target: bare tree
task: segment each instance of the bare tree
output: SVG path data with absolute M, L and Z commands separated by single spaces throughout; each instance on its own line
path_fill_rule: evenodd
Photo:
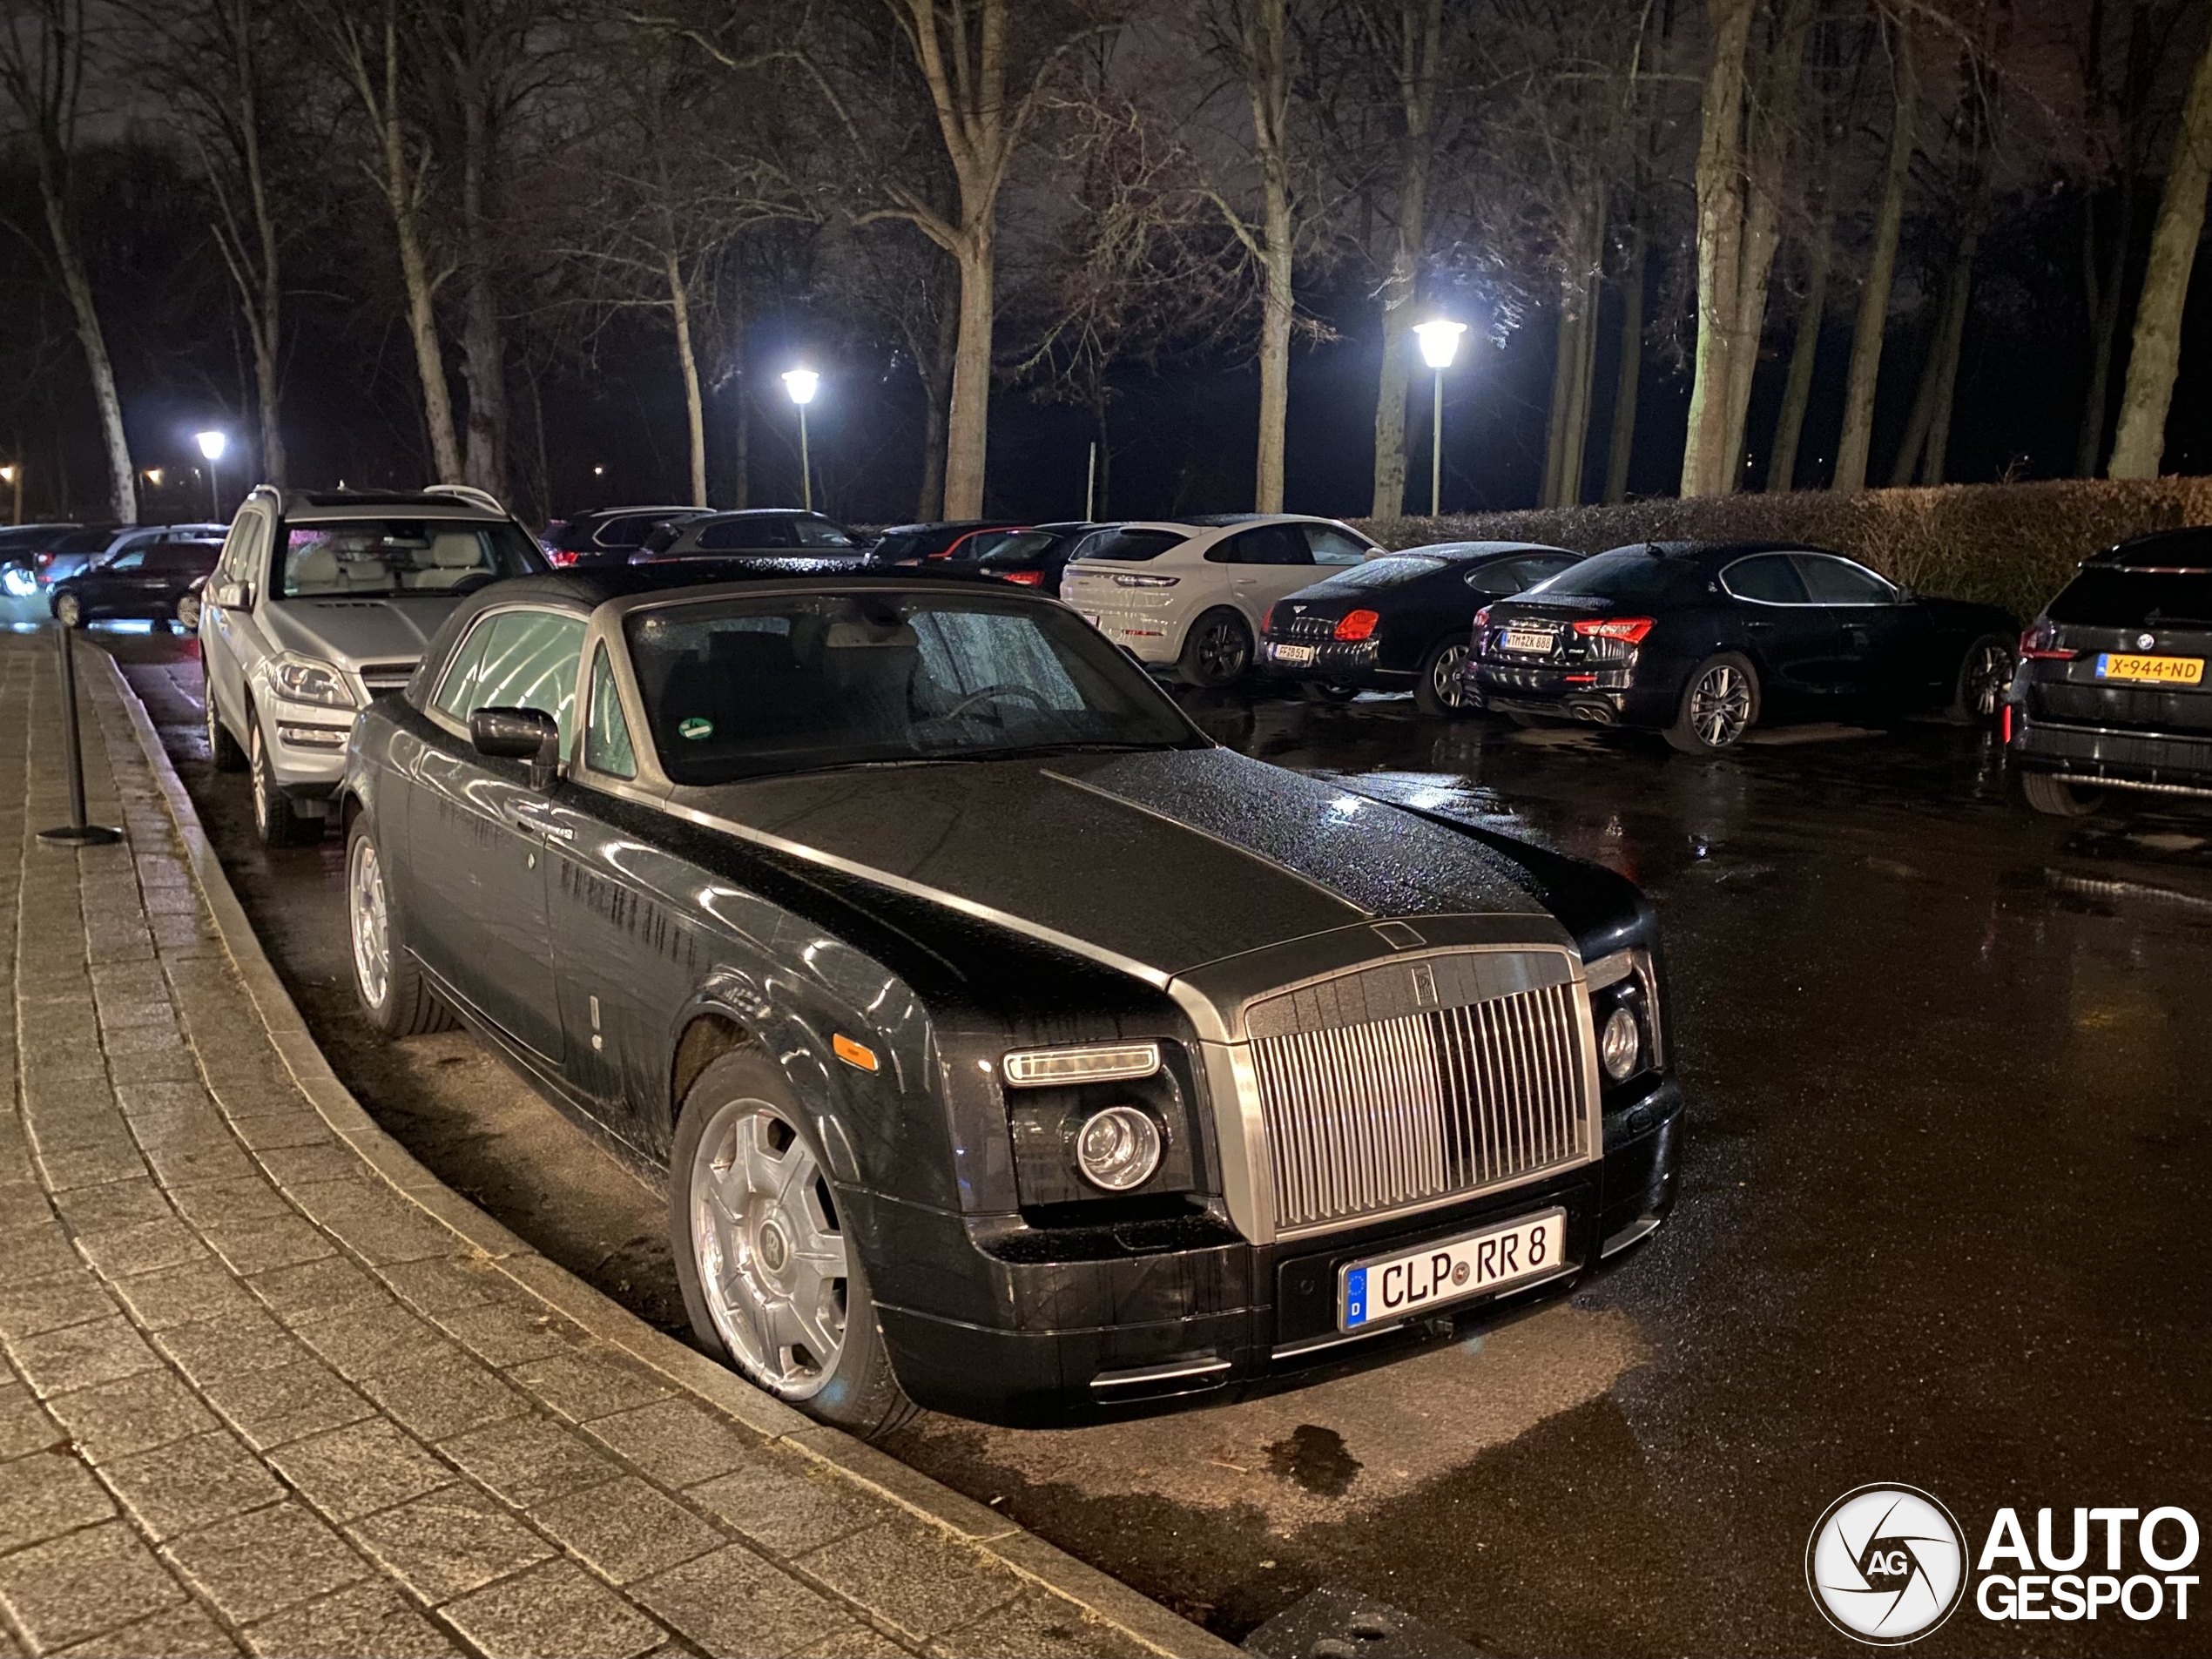
M 2208 185 L 2212 183 L 2212 37 L 2209 37 L 2191 81 L 2168 170 L 2137 310 L 2119 422 L 2107 475 L 2116 479 L 2155 477 L 2165 445 L 2165 427 L 2178 368 L 2182 319 L 2196 251 L 2206 218 Z
M 1919 56 L 1910 17 L 1889 25 L 1894 94 L 1894 113 L 1883 192 L 1877 212 L 1872 247 L 1854 330 L 1845 395 L 1842 430 L 1831 489 L 1851 495 L 1865 488 L 1871 446 L 1875 400 L 1895 261 L 1914 150 L 1919 90 Z
M 21 0 L 9 7 L 0 30 L 0 90 L 11 105 L 33 162 L 46 234 L 43 246 L 17 226 L 11 226 L 39 249 L 70 304 L 92 386 L 109 473 L 111 510 L 118 523 L 134 523 L 138 516 L 135 475 L 105 336 L 77 235 L 71 189 L 83 107 L 88 40 L 85 0 Z

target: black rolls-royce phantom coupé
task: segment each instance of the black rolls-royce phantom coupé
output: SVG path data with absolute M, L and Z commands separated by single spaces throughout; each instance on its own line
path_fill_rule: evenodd
M 698 1336 L 760 1384 L 827 1420 L 880 1431 L 918 1404 L 1005 1423 L 1068 1422 L 1237 1386 L 1446 1334 L 1456 1321 L 1561 1290 L 1657 1226 L 1669 1206 L 1682 1096 L 1671 1076 L 1655 916 L 1630 883 L 1600 868 L 1372 799 L 1216 747 L 1126 656 L 1055 601 L 999 586 L 877 575 L 676 585 L 648 570 L 511 579 L 472 595 L 439 631 L 406 693 L 377 700 L 355 726 L 342 797 L 356 985 L 372 1020 L 398 1035 L 461 1015 L 562 1106 L 669 1183 L 673 1248 Z

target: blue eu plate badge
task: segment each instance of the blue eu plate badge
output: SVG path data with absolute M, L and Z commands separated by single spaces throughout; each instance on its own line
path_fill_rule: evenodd
M 1345 1305 L 1344 1325 L 1346 1329 L 1356 1327 L 1365 1323 L 1366 1318 L 1366 1288 L 1367 1269 L 1356 1266 L 1347 1273 L 1345 1289 Z

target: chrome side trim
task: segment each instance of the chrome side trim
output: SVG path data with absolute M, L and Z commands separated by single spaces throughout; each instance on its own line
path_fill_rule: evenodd
M 1089 1388 L 1100 1391 L 1141 1386 L 1164 1382 L 1224 1375 L 1232 1369 L 1231 1360 L 1221 1358 L 1164 1363 L 1158 1366 L 1099 1372 L 1089 1380 Z
M 1637 1219 L 1605 1239 L 1599 1249 L 1599 1259 L 1603 1260 L 1635 1244 L 1655 1231 L 1662 1224 L 1663 1217 L 1654 1215 L 1647 1215 Z
M 2054 773 L 2060 781 L 2081 787 L 2117 789 L 2197 798 L 2212 798 L 2212 787 L 2148 782 L 2100 777 L 2087 777 L 2068 773 Z
M 2146 727 L 2115 728 L 2032 717 L 2025 723 L 2029 729 L 2058 731 L 2135 740 L 2167 741 L 2198 745 L 2212 744 L 2212 729 L 2182 732 Z M 2106 688 L 2090 688 L 2083 689 L 2156 689 L 2148 687 Z

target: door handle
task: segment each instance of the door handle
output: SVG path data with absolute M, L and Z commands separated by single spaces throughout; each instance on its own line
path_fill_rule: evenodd
M 536 803 L 509 804 L 503 808 L 503 815 L 518 828 L 540 835 L 550 840 L 565 843 L 573 842 L 575 833 L 572 828 L 550 821 L 550 808 Z

